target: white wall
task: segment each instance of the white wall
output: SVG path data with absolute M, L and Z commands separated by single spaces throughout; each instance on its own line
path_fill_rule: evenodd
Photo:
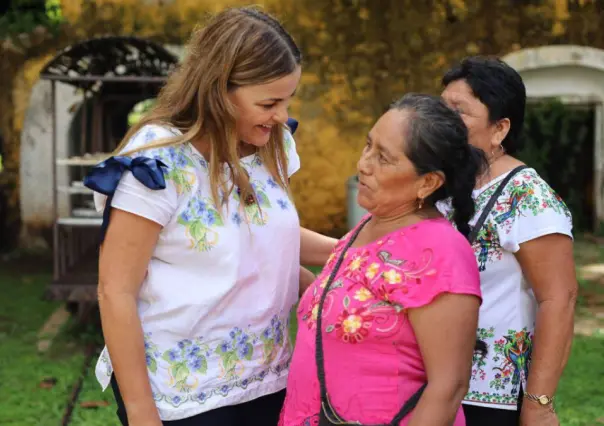
M 40 229 L 52 227 L 54 219 L 53 211 L 52 174 L 52 133 L 51 84 L 49 80 L 40 80 L 35 84 L 31 94 L 29 106 L 24 120 L 21 138 L 20 179 L 20 203 L 22 226 L 20 241 L 22 246 L 48 246 L 41 236 Z M 83 100 L 82 95 L 75 93 L 74 87 L 61 83 L 56 83 L 57 143 L 57 158 L 65 158 L 69 144 L 69 130 L 78 108 L 73 108 L 73 112 L 69 112 L 72 105 Z M 70 198 L 68 194 L 59 193 L 58 203 L 60 215 L 68 215 L 70 210 Z M 58 186 L 68 186 L 68 168 L 60 165 L 57 169 Z M 175 45 L 165 45 L 168 51 L 181 59 L 184 53 L 184 47 Z
M 40 238 L 38 229 L 47 228 L 53 224 L 52 159 L 52 111 L 51 82 L 46 80 L 37 82 L 32 91 L 29 107 L 25 116 L 21 138 L 20 169 L 20 203 L 22 223 L 23 223 L 21 241 L 23 245 L 44 245 L 42 241 L 35 241 Z M 56 83 L 57 145 L 57 158 L 65 157 L 68 144 L 68 132 L 74 114 L 68 110 L 75 103 L 81 100 L 81 95 L 76 95 L 73 87 L 60 83 Z M 60 214 L 68 214 L 70 206 L 67 194 L 59 194 L 58 205 Z M 66 168 L 60 166 L 57 170 L 58 185 L 66 185 L 68 177 Z

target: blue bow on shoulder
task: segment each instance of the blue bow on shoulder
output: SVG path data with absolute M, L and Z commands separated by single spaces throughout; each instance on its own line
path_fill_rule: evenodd
M 104 209 L 101 230 L 100 242 L 103 242 L 108 225 L 111 202 L 120 180 L 125 171 L 131 171 L 134 177 L 142 184 L 146 187 L 153 190 L 161 190 L 166 188 L 166 185 L 163 168 L 168 168 L 163 162 L 157 159 L 141 156 L 134 158 L 122 156 L 113 156 L 93 167 L 84 179 L 83 184 L 89 189 L 107 196 Z
M 292 136 L 295 133 L 298 127 L 298 121 L 292 118 L 288 118 L 287 122 L 286 123 L 289 128 L 290 128 Z

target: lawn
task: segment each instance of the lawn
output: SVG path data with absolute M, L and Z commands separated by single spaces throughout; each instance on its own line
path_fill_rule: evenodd
M 99 335 L 98 330 L 76 328 L 70 323 L 64 328 L 47 353 L 39 354 L 37 348 L 38 332 L 53 311 L 60 307 L 59 303 L 43 301 L 42 296 L 46 285 L 50 278 L 48 258 L 28 258 L 21 261 L 10 260 L 0 264 L 0 287 L 3 295 L 0 301 L 0 426 L 62 426 L 66 407 L 71 398 L 73 389 L 81 375 L 85 360 L 84 349 L 88 343 L 98 341 Z M 589 336 L 576 336 L 571 357 L 559 389 L 557 407 L 563 426 L 590 426 L 604 423 L 604 333 L 596 332 Z M 94 364 L 95 358 L 83 377 L 83 383 L 68 425 L 73 426 L 99 426 L 116 425 L 115 408 L 111 391 L 102 393 L 94 377 Z M 582 280 L 581 308 L 578 320 L 602 321 L 595 316 L 593 307 L 598 309 L 604 287 L 598 280 Z M 604 250 L 594 243 L 581 242 L 577 244 L 577 259 L 580 264 L 604 262 Z

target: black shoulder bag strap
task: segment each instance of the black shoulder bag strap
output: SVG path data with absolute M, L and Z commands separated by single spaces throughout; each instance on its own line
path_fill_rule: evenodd
M 322 329 L 323 325 L 322 318 L 324 303 L 347 251 L 354 242 L 363 228 L 370 219 L 368 218 L 358 226 L 343 249 L 329 277 L 319 302 L 316 327 L 316 349 L 315 354 L 318 378 L 320 386 L 321 398 L 321 408 L 318 426 L 344 425 L 362 425 L 358 422 L 347 423 L 335 410 L 330 403 L 326 387 L 324 357 L 324 353 L 322 337 Z M 375 425 L 378 426 L 398 426 L 401 420 L 415 408 L 427 384 L 424 384 L 420 389 L 407 400 L 401 409 L 394 418 L 388 425 Z
M 503 179 L 487 203 L 475 225 L 473 226 L 468 238 L 470 245 L 474 243 L 478 235 L 495 203 L 505 188 L 508 182 L 519 172 L 529 167 L 525 165 L 523 165 L 515 168 L 509 172 L 507 176 Z

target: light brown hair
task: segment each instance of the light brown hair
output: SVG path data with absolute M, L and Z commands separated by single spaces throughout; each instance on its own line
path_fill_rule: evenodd
M 183 134 L 172 138 L 155 141 L 136 150 L 126 152 L 120 155 L 128 155 L 138 151 L 205 139 L 209 144 L 210 185 L 213 198 L 218 210 L 236 186 L 241 192 L 241 201 L 255 195 L 246 172 L 240 164 L 238 148 L 239 142 L 235 129 L 236 122 L 233 108 L 227 96 L 228 92 L 242 86 L 265 84 L 291 74 L 301 63 L 301 53 L 292 38 L 275 18 L 253 7 L 230 8 L 215 15 L 204 27 L 195 31 L 186 47 L 187 57 L 170 76 L 162 89 L 152 110 L 130 129 L 115 152 L 122 151 L 131 137 L 145 125 L 156 124 L 177 127 Z M 287 159 L 283 141 L 283 130 L 281 126 L 274 126 L 268 144 L 258 149 L 258 154 L 275 181 L 288 192 Z M 231 185 L 222 178 L 223 163 L 227 164 L 230 171 Z

